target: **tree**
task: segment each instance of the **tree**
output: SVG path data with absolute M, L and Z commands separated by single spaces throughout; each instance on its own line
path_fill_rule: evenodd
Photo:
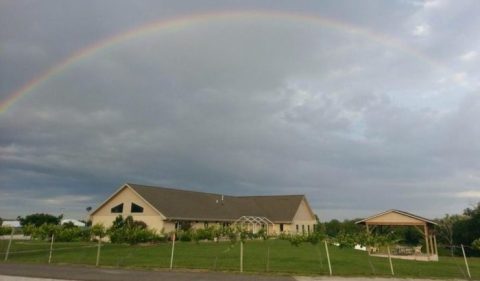
M 472 242 L 472 247 L 475 249 L 480 250 L 480 238 L 476 239 L 476 240 Z
M 33 226 L 39 227 L 44 224 L 49 224 L 58 225 L 63 217 L 63 215 L 61 215 L 57 217 L 49 214 L 41 213 L 37 213 L 29 215 L 28 215 L 24 218 L 19 216 L 17 219 L 19 220 L 22 226 L 31 225 L 35 225 Z
M 334 219 L 324 224 L 326 234 L 331 237 L 335 237 L 340 234 L 343 233 L 356 234 L 364 231 L 363 226 L 354 223 L 360 219 L 349 220 L 345 220 L 342 222 L 336 219 Z
M 95 224 L 91 229 L 91 235 L 97 237 L 99 239 L 103 238 L 106 234 L 106 230 L 103 224 Z
M 437 224 L 436 229 L 437 232 L 441 242 L 445 243 L 450 246 L 454 244 L 454 228 L 455 224 L 461 220 L 465 219 L 465 217 L 461 215 L 451 215 L 447 214 L 441 219 L 437 220 Z
M 455 244 L 459 244 L 470 245 L 475 240 L 480 237 L 480 203 L 478 203 L 476 207 L 472 208 L 468 208 L 464 210 L 465 219 L 456 222 L 453 227 L 453 239 Z
M 476 215 L 480 214 L 480 202 L 478 202 L 476 206 L 474 206 L 471 208 L 466 208 L 463 213 L 466 216 L 472 217 Z
M 327 235 L 331 237 L 336 237 L 337 235 L 341 230 L 341 222 L 335 219 L 325 223 L 325 230 Z

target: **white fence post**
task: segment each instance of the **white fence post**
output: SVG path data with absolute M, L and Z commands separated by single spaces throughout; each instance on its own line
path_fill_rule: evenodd
M 330 259 L 328 247 L 327 242 L 325 239 L 324 242 L 326 253 L 329 269 L 330 277 L 332 274 L 332 269 Z
M 391 257 L 390 250 L 389 246 L 387 246 L 388 255 L 389 259 L 390 267 L 392 276 L 394 276 L 394 272 L 393 265 Z
M 176 237 L 175 233 L 173 233 L 172 238 L 172 248 L 171 253 L 170 266 L 170 270 L 174 269 L 173 268 L 174 251 L 175 245 L 175 241 Z
M 96 266 L 99 266 L 100 257 L 101 245 L 101 236 L 99 236 L 98 240 L 97 253 L 96 262 Z
M 8 259 L 9 254 L 11 246 L 12 240 L 13 240 L 14 228 L 12 227 L 10 238 L 7 248 L 7 250 L 5 254 L 5 257 L 4 261 L 7 261 Z
M 270 246 L 268 246 L 267 251 L 267 258 L 266 267 L 266 271 L 269 272 L 269 268 L 270 252 Z
M 469 278 L 471 279 L 471 276 L 468 263 L 467 260 L 466 255 L 465 253 L 463 244 L 461 244 L 462 251 L 464 258 L 465 263 L 467 272 Z
M 51 263 L 52 255 L 53 247 L 54 239 L 55 237 L 53 233 L 51 237 L 51 242 L 49 256 L 48 262 L 49 264 Z
M 241 239 L 240 244 L 240 271 L 242 274 L 243 270 L 243 242 Z

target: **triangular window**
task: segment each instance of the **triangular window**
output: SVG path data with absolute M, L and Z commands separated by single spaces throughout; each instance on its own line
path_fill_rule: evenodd
M 144 211 L 143 207 L 140 206 L 134 203 L 132 203 L 131 206 L 131 213 L 143 213 L 143 209 Z
M 123 203 L 120 204 L 112 208 L 111 209 L 111 213 L 122 213 L 123 211 Z

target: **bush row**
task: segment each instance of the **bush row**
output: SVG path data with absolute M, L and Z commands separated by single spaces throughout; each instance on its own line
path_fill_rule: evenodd
M 11 234 L 12 228 L 7 226 L 0 226 L 0 235 L 7 235 Z

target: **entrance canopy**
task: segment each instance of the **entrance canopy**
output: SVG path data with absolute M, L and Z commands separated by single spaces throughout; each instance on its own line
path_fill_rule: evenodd
M 421 232 L 425 239 L 426 255 L 428 260 L 432 259 L 434 260 L 438 260 L 437 246 L 436 239 L 434 232 L 434 227 L 437 223 L 425 218 L 406 212 L 392 209 L 387 211 L 374 215 L 362 220 L 355 223 L 362 224 L 366 225 L 367 232 L 369 232 L 377 226 L 412 226 Z

